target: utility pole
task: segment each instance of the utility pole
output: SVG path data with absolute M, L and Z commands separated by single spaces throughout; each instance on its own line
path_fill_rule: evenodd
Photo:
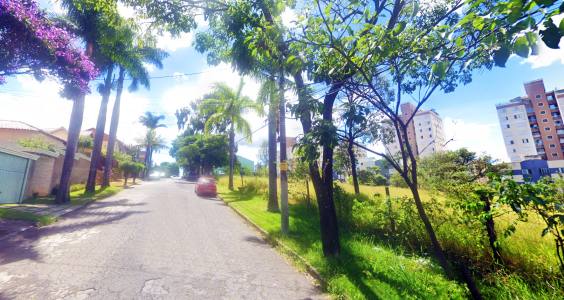
M 284 70 L 283 61 L 279 60 L 281 64 L 280 69 L 279 81 L 280 97 L 280 107 L 279 111 L 280 129 L 280 168 L 281 190 L 281 230 L 282 234 L 289 234 L 289 214 L 288 191 L 287 163 L 286 142 L 285 114 L 284 83 Z

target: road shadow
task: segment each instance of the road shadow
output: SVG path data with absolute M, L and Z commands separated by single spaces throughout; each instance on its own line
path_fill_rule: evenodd
M 173 183 L 182 184 L 194 184 L 195 182 L 180 181 L 176 181 Z
M 108 199 L 102 202 L 95 202 L 90 205 L 86 206 L 67 216 L 62 220 L 48 226 L 36 228 L 31 228 L 20 234 L 17 234 L 0 242 L 0 266 L 2 265 L 24 260 L 31 260 L 37 262 L 43 262 L 41 256 L 50 254 L 48 253 L 39 253 L 36 247 L 40 239 L 42 239 L 59 234 L 71 234 L 76 231 L 93 228 L 102 225 L 122 220 L 133 215 L 146 213 L 148 212 L 135 209 L 131 209 L 110 211 L 106 208 L 113 208 L 126 207 L 135 208 L 144 206 L 147 203 L 130 203 L 126 197 L 121 199 L 108 201 Z M 5 298 L 0 295 L 0 300 Z
M 246 241 L 251 243 L 263 245 L 267 244 L 267 242 L 265 240 L 255 236 L 247 236 L 242 239 Z

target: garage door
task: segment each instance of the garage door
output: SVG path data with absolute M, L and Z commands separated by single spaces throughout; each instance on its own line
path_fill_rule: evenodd
M 24 188 L 28 164 L 30 160 L 26 158 L 19 157 L 12 155 L 0 152 L 0 204 L 13 203 L 19 203 L 22 198 L 22 193 L 24 192 Z

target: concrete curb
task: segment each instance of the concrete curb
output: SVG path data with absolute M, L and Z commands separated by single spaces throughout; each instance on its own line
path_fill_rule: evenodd
M 321 277 L 319 273 L 306 259 L 302 257 L 296 252 L 264 230 L 233 206 L 220 196 L 218 195 L 216 196 L 227 206 L 231 209 L 250 226 L 254 228 L 260 232 L 267 240 L 273 246 L 280 246 L 288 252 L 295 258 L 299 260 L 305 264 L 307 273 L 323 285 L 325 285 L 325 281 Z
M 87 206 L 97 201 L 117 194 L 124 190 L 124 189 L 119 190 L 113 193 L 109 194 L 96 198 L 94 198 L 88 201 L 76 209 L 68 212 L 58 217 L 58 218 L 62 218 L 67 216 L 78 211 L 82 210 Z M 19 230 L 2 237 L 0 237 L 0 241 L 7 239 L 16 235 L 24 232 L 29 229 L 33 228 L 37 228 L 39 223 L 37 220 L 34 225 Z

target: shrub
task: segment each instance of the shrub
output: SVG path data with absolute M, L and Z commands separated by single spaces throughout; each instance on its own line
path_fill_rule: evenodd
M 17 144 L 22 147 L 34 148 L 52 151 L 55 151 L 55 143 L 48 142 L 43 136 L 33 136 L 35 137 L 27 138 L 21 138 L 17 140 Z
M 261 192 L 266 189 L 266 185 L 264 181 L 260 180 L 248 180 L 246 186 L 245 193 L 254 193 Z
M 396 173 L 392 175 L 390 179 L 390 183 L 395 187 L 404 188 L 409 188 L 407 184 L 404 179 L 403 179 L 399 173 Z
M 77 184 L 73 184 L 71 185 L 69 190 L 71 191 L 69 192 L 73 192 L 78 191 L 84 189 L 85 189 L 86 183 L 79 183 Z

